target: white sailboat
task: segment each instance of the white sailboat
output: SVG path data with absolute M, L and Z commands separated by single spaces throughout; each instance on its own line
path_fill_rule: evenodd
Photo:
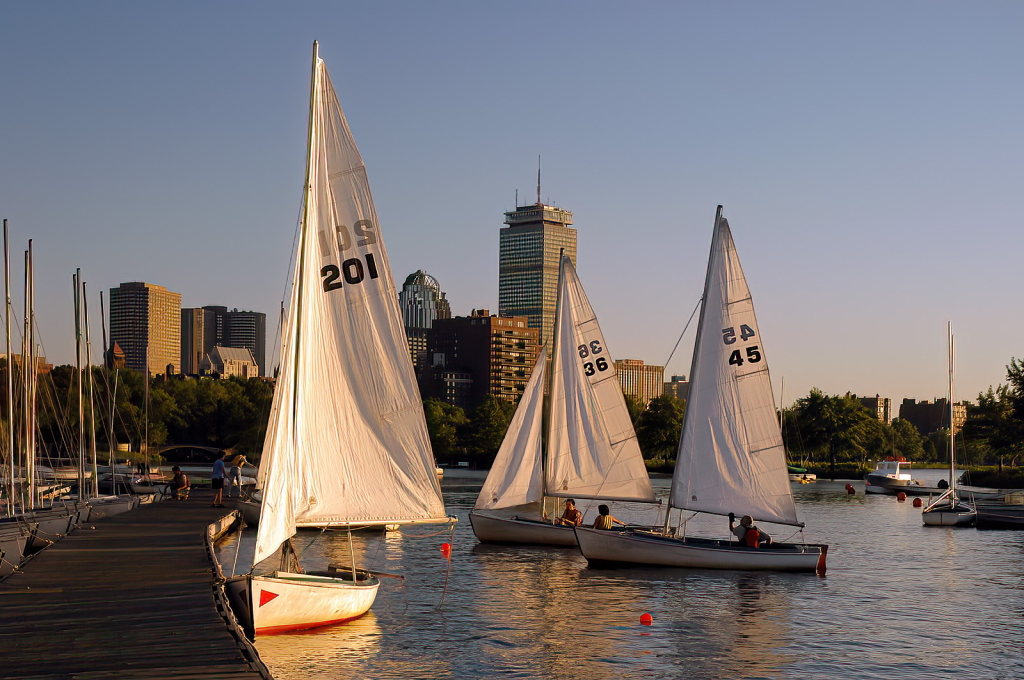
M 613 532 L 577 527 L 576 534 L 582 554 L 592 563 L 619 563 L 698 568 L 824 572 L 828 545 L 776 543 L 760 548 L 742 546 L 730 540 L 680 536 L 668 531 L 671 508 L 721 515 L 750 515 L 756 520 L 803 527 L 796 514 L 762 340 L 756 321 L 752 302 L 727 221 L 718 206 L 691 372 L 691 386 L 679 446 L 664 530 Z
M 274 393 L 274 412 L 267 432 L 260 468 L 262 507 L 252 571 L 227 583 L 232 603 L 257 635 L 338 623 L 363 615 L 373 603 L 380 581 L 370 573 L 356 568 L 350 537 L 351 572 L 303 573 L 289 541 L 299 527 L 447 522 L 424 416 L 391 274 L 363 163 L 314 42 L 306 190 L 281 366 Z M 256 566 L 280 552 L 283 566 L 270 574 L 256 574 Z
M 937 499 L 926 506 L 922 512 L 922 523 L 927 526 L 970 526 L 975 522 L 977 515 L 975 508 L 970 504 L 960 500 L 957 491 L 957 477 L 955 469 L 955 432 L 956 428 L 954 414 L 955 343 L 951 328 L 951 323 L 948 323 L 948 359 L 949 371 L 948 394 L 950 425 L 949 448 L 950 469 L 949 474 L 949 487 Z
M 569 256 L 561 257 L 555 326 L 546 466 L 541 442 L 545 354 L 543 350 L 470 517 L 477 539 L 487 542 L 574 546 L 577 541 L 571 527 L 553 523 L 542 516 L 546 498 L 574 498 L 643 502 L 656 501 L 609 351 L 595 315 Z

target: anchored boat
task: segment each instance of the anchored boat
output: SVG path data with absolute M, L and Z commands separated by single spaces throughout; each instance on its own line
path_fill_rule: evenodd
M 797 543 L 775 543 L 762 547 L 749 547 L 724 539 L 686 537 L 668 529 L 671 508 L 720 515 L 750 515 L 756 520 L 800 527 L 788 476 L 786 460 L 770 382 L 764 345 L 756 321 L 753 305 L 728 224 L 718 206 L 691 371 L 690 395 L 685 413 L 664 527 L 658 531 L 637 530 L 614 532 L 578 527 L 574 530 L 582 553 L 593 564 L 637 564 L 693 568 L 824 572 L 828 545 Z
M 331 572 L 303 572 L 289 540 L 299 527 L 371 525 L 448 522 L 437 477 L 420 396 L 409 354 L 395 289 L 364 166 L 322 60 L 314 42 L 305 198 L 277 382 L 259 473 L 262 498 L 255 553 L 250 573 L 229 580 L 226 586 L 236 612 L 256 635 L 310 628 L 349 620 L 365 613 L 373 603 L 380 583 L 373 574 L 357 568 L 349 529 L 350 566 Z M 257 566 L 280 552 L 281 566 L 269 573 L 257 572 Z

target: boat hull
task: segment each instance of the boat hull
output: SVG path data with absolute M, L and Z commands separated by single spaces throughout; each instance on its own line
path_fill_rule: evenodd
M 73 508 L 53 508 L 30 513 L 30 521 L 37 525 L 28 543 L 27 550 L 32 553 L 48 546 L 67 535 L 75 525 L 73 520 L 77 518 L 77 510 Z
M 341 623 L 354 619 L 366 613 L 374 602 L 379 586 L 379 579 L 360 571 L 358 582 L 333 576 L 276 572 L 267 576 L 241 577 L 228 582 L 228 592 L 234 606 L 246 614 L 256 635 L 264 635 L 288 632 Z
M 562 547 L 573 547 L 578 544 L 572 526 L 554 525 L 536 520 L 526 520 L 513 517 L 506 518 L 472 511 L 469 516 L 474 533 L 481 542 L 488 543 L 539 545 Z
M 956 510 L 944 509 L 922 512 L 922 521 L 925 526 L 958 527 L 964 527 L 971 526 L 976 521 L 977 513 L 972 509 Z
M 6 577 L 15 571 L 23 561 L 27 545 L 32 533 L 31 527 L 16 519 L 0 522 L 0 578 Z
M 668 567 L 757 571 L 815 572 L 824 575 L 828 546 L 816 544 L 774 544 L 770 547 L 756 548 L 741 547 L 734 543 L 702 538 L 675 539 L 644 532 L 612 532 L 576 526 L 575 533 L 581 552 L 591 565 L 638 565 Z
M 1024 530 L 1024 506 L 1018 505 L 1006 505 L 984 506 L 980 505 L 977 507 L 976 526 L 979 530 L 988 529 L 1003 529 Z

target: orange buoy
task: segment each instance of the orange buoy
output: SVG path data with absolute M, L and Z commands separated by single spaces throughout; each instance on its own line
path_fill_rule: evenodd
M 645 626 L 651 626 L 653 622 L 653 616 L 649 613 L 644 613 L 640 618 L 641 624 Z
M 451 556 L 451 544 L 447 542 L 443 542 L 441 546 L 441 551 L 442 555 L 445 559 L 450 560 Z
M 898 502 L 903 502 L 907 499 L 906 493 L 901 491 L 897 494 L 897 498 Z
M 924 504 L 923 503 L 921 498 L 915 498 L 913 501 L 913 507 L 920 507 Z

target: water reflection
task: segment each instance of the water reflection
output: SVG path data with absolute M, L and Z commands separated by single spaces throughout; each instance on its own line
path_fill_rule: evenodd
M 844 482 L 795 486 L 799 515 L 807 524 L 804 540 L 830 542 L 829 576 L 660 569 L 591 569 L 575 549 L 483 546 L 476 542 L 466 517 L 479 489 L 462 483 L 453 489 L 443 481 L 448 509 L 460 517 L 453 542 L 451 583 L 439 610 L 447 564 L 438 549 L 447 536 L 419 526 L 396 534 L 354 536 L 359 565 L 404 575 L 405 580 L 385 579 L 370 615 L 345 626 L 295 636 L 259 638 L 257 647 L 277 678 L 394 677 L 720 677 L 865 678 L 918 677 L 1024 677 L 1024 656 L 1015 648 L 1024 631 L 1024 532 L 960 530 L 922 527 L 919 510 L 888 496 L 846 495 Z M 346 534 L 330 533 L 307 545 L 313 535 L 302 532 L 298 541 L 305 563 L 313 568 L 349 561 Z M 694 533 L 724 536 L 728 523 L 720 518 L 700 518 L 687 528 Z M 240 546 L 240 571 L 251 555 L 253 532 L 249 529 Z M 236 547 L 230 540 L 219 547 L 221 562 L 230 565 Z M 772 533 L 784 539 L 794 530 L 778 526 Z M 653 614 L 653 626 L 639 625 L 645 611 Z M 641 507 L 636 512 L 646 520 L 652 509 Z M 632 510 L 616 503 L 616 516 Z M 654 485 L 663 495 L 667 482 Z

